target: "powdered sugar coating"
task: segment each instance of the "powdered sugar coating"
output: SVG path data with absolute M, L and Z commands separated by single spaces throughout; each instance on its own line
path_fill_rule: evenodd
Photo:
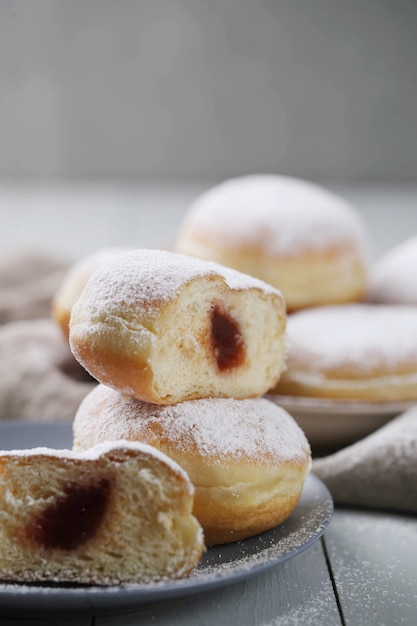
M 89 301 L 99 309 L 101 304 L 104 308 L 108 302 L 121 302 L 125 305 L 139 307 L 143 306 L 148 308 L 155 304 L 168 301 L 176 297 L 183 286 L 187 283 L 199 277 L 216 276 L 222 277 L 230 289 L 243 290 L 254 288 L 281 296 L 280 292 L 262 281 L 232 269 L 223 266 L 213 262 L 205 261 L 188 256 L 161 250 L 151 249 L 138 249 L 120 255 L 97 270 L 93 275 L 88 283 L 89 291 Z
M 173 460 L 155 448 L 147 444 L 118 439 L 117 441 L 110 441 L 102 442 L 84 451 L 78 451 L 67 449 L 57 449 L 45 447 L 37 447 L 28 449 L 8 450 L 0 450 L 0 457 L 28 458 L 43 457 L 47 457 L 70 461 L 77 460 L 89 462 L 90 461 L 95 461 L 104 456 L 118 450 L 124 451 L 129 450 L 136 453 L 145 454 L 154 458 L 167 465 L 178 474 L 181 474 L 188 483 L 189 479 L 187 473 Z M 190 492 L 195 491 L 190 482 Z
M 406 304 L 417 304 L 417 236 L 413 236 L 391 249 L 374 264 L 370 271 L 368 300 L 376 302 Z
M 355 208 L 342 198 L 319 186 L 297 178 L 269 175 L 253 175 L 228 180 L 210 189 L 197 199 L 186 216 L 183 226 L 184 232 L 199 234 L 206 240 L 214 241 L 217 246 L 246 247 L 259 246 L 270 255 L 296 255 L 307 250 L 323 250 L 329 247 L 354 247 L 365 260 L 368 255 L 368 237 L 360 215 Z
M 390 373 L 401 364 L 413 363 L 417 365 L 417 313 L 415 307 L 380 305 L 354 304 L 352 305 L 320 307 L 296 313 L 289 317 L 287 326 L 289 350 L 288 361 L 289 368 L 296 364 L 306 363 L 306 368 L 312 371 L 331 370 L 343 365 L 363 373 L 381 367 Z
M 122 397 L 118 392 L 99 384 L 82 402 L 75 418 L 76 431 L 79 439 L 82 433 L 87 441 L 94 440 L 96 427 L 99 423 L 100 435 L 109 440 L 119 438 L 128 439 L 135 436 L 135 427 L 140 421 L 140 427 L 158 433 L 158 437 L 167 439 L 184 452 L 195 446 L 200 455 L 211 459 L 215 462 L 223 462 L 226 458 L 238 460 L 247 458 L 254 462 L 269 461 L 303 463 L 309 451 L 309 446 L 304 434 L 291 416 L 282 408 L 263 398 L 238 400 L 230 398 L 217 398 L 194 400 L 171 405 L 156 405 Z

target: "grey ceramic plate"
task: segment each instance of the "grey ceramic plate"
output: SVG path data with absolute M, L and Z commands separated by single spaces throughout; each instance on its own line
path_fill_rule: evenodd
M 0 615 L 5 616 L 25 616 L 36 617 L 60 613 L 97 615 L 124 610 L 130 610 L 170 599 L 183 597 L 238 582 L 278 565 L 295 556 L 310 546 L 320 538 L 330 522 L 333 512 L 333 502 L 328 490 L 316 476 L 310 475 L 307 480 L 300 500 L 295 510 L 285 523 L 271 530 L 243 541 L 208 549 L 198 567 L 189 578 L 168 583 L 111 587 L 94 587 L 59 585 L 24 585 L 9 583 L 0 584 Z M 3 449 L 25 448 L 39 446 L 47 446 L 57 448 L 67 448 L 71 446 L 71 424 L 24 424 L 4 422 L 0 424 L 0 444 Z
M 285 409 L 293 416 L 305 433 L 313 449 L 327 449 L 331 450 L 347 446 L 367 436 L 390 421 L 394 417 L 415 405 L 416 401 L 400 402 L 383 402 L 337 401 L 329 399 L 270 395 L 267 398 Z

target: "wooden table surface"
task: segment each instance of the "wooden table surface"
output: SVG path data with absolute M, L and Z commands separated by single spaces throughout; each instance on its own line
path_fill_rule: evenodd
M 417 625 L 417 517 L 390 512 L 336 508 L 333 520 L 322 538 L 301 554 L 257 576 L 238 583 L 188 597 L 176 599 L 124 614 L 75 616 L 61 615 L 39 620 L 36 615 L 23 619 L 6 617 L 0 603 L 0 625 L 44 624 L 90 626 L 127 626 L 139 624 L 201 626 L 206 625 L 273 626 L 382 625 Z M 53 251 L 71 258 L 77 258 L 93 250 L 110 245 L 168 246 L 189 202 L 208 184 L 178 185 L 143 185 L 131 186 L 109 185 L 99 187 L 22 186 L 15 183 L 0 184 L 0 208 L 3 227 L 0 232 L 0 248 L 3 252 L 30 247 Z M 417 232 L 417 187 L 391 186 L 333 187 L 353 201 L 363 213 L 373 235 L 373 254 L 377 256 L 396 243 Z
M 190 625 L 288 626 L 292 625 L 313 626 L 343 626 L 417 624 L 417 519 L 402 515 L 337 509 L 331 524 L 320 541 L 290 561 L 246 582 L 203 594 L 198 597 L 179 600 L 143 610 L 130 615 L 98 617 L 94 626 L 132 626 L 138 624 Z

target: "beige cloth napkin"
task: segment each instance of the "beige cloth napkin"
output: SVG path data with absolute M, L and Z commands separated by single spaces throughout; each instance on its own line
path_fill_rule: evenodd
M 0 419 L 45 420 L 61 421 L 72 419 L 82 399 L 96 384 L 74 358 L 61 331 L 52 319 L 31 320 L 11 322 L 0 327 Z
M 20 252 L 13 255 L 0 255 L 0 419 L 45 420 L 71 420 L 81 401 L 95 384 L 74 358 L 60 328 L 51 318 L 51 306 L 52 298 L 68 269 L 68 264 L 47 253 Z
M 378 508 L 417 513 L 417 405 L 416 405 L 364 439 L 327 457 L 313 460 L 313 471 L 328 487 L 336 504 L 373 508 Z
M 0 256 L 0 324 L 5 324 L 12 321 L 27 319 L 35 319 L 49 316 L 52 296 L 59 286 L 68 267 L 66 262 L 60 260 L 42 253 L 27 252 L 4 256 Z

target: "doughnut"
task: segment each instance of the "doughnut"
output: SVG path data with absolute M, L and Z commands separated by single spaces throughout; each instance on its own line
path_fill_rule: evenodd
M 74 355 L 92 376 L 100 382 L 138 399 L 155 403 L 167 404 L 204 397 L 247 397 L 263 395 L 277 381 L 284 366 L 286 313 L 284 300 L 279 291 L 261 281 L 217 264 L 166 251 L 140 249 L 123 254 L 99 269 L 93 274 L 71 312 L 69 340 Z
M 417 236 L 412 236 L 389 250 L 371 266 L 370 270 L 367 300 L 374 303 L 391 304 L 417 305 L 417 274 L 415 270 L 417 266 Z
M 154 446 L 178 463 L 187 473 L 195 488 L 193 512 L 203 528 L 206 545 L 212 545 L 233 542 L 256 534 L 278 525 L 290 515 L 297 503 L 310 467 L 310 448 L 303 432 L 289 414 L 277 405 L 263 398 L 247 399 L 217 398 L 193 400 L 171 405 L 156 405 L 129 398 L 103 385 L 98 385 L 81 403 L 73 423 L 74 450 L 84 450 L 105 441 L 121 439 L 141 442 Z
M 396 305 L 377 305 L 359 303 L 347 305 L 337 305 L 300 311 L 288 317 L 288 341 L 287 368 L 273 392 L 281 395 L 329 398 L 336 400 L 354 400 L 382 402 L 417 400 L 417 316 L 415 307 Z
M 288 312 L 313 306 L 343 303 L 361 300 L 366 287 L 368 248 L 368 235 L 360 214 L 347 201 L 316 185 L 296 178 L 271 175 L 251 175 L 228 180 L 210 189 L 197 198 L 186 213 L 179 227 L 174 244 L 174 251 L 220 263 L 256 277 L 278 288 L 284 294 Z
M 70 267 L 63 277 L 52 298 L 51 309 L 52 318 L 56 321 L 66 337 L 68 338 L 69 330 L 69 323 L 72 306 L 78 299 L 83 289 L 89 278 L 97 268 L 113 259 L 118 255 L 130 250 L 132 248 L 125 246 L 100 249 L 80 259 Z
M 68 343 L 64 338 L 60 330 L 51 318 L 10 322 L 0 327 L 0 419 L 19 419 L 27 421 L 43 421 L 52 420 L 57 421 L 72 420 L 76 410 L 84 397 L 96 384 L 71 354 Z
M 187 475 L 179 466 L 152 447 L 133 442 L 109 442 L 82 453 L 44 448 L 0 452 L 0 579 L 19 582 L 67 582 L 100 585 L 111 585 L 123 583 L 145 583 L 186 577 L 193 570 L 204 551 L 202 530 L 192 513 L 194 489 Z
M 0 325 L 20 320 L 25 320 L 49 317 L 52 297 L 67 270 L 67 263 L 48 255 L 32 252 L 19 252 L 12 255 L 3 255 L 0 259 Z

